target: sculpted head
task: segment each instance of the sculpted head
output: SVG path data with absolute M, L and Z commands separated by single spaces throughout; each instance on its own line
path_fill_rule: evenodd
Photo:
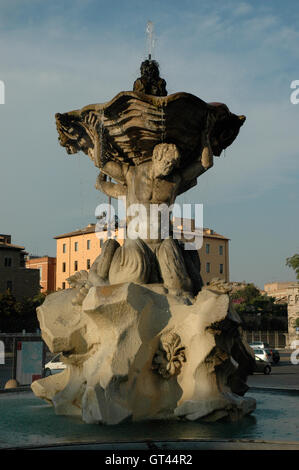
M 93 144 L 90 138 L 85 129 L 81 124 L 78 118 L 71 117 L 66 113 L 62 114 L 58 113 L 55 115 L 56 121 L 56 126 L 58 131 L 60 144 L 65 147 L 68 154 L 72 154 L 76 153 L 81 150 L 85 153 L 91 156 L 90 149 L 93 151 Z
M 152 157 L 154 174 L 155 177 L 161 177 L 169 175 L 173 170 L 179 166 L 180 160 L 180 154 L 178 149 L 175 144 L 162 143 L 155 146 Z
M 212 112 L 215 122 L 212 130 L 210 136 L 210 141 L 212 149 L 214 155 L 219 156 L 223 150 L 232 144 L 236 138 L 239 132 L 240 128 L 244 123 L 247 118 L 243 115 L 238 115 L 231 113 L 226 105 L 222 103 L 210 103 L 209 106 Z
M 140 68 L 141 76 L 146 79 L 149 80 L 153 79 L 157 80 L 159 77 L 159 66 L 157 62 L 153 60 L 147 60 L 143 61 Z

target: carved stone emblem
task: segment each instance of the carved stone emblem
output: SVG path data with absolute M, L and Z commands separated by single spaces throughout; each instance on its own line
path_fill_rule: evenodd
M 152 369 L 159 373 L 164 379 L 168 379 L 173 376 L 179 374 L 181 370 L 183 362 L 187 361 L 186 360 L 185 353 L 185 347 L 181 343 L 181 339 L 179 335 L 175 333 L 168 333 L 161 336 L 160 341 L 159 347 L 157 351 L 154 356 L 152 364 Z

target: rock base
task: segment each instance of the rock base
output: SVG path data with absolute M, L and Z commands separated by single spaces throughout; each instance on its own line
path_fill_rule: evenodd
M 50 294 L 38 309 L 38 316 L 43 337 L 52 353 L 63 352 L 63 360 L 68 366 L 63 372 L 35 381 L 31 386 L 35 395 L 53 404 L 56 413 L 66 415 L 80 415 L 85 423 L 117 424 L 127 420 L 180 419 L 214 421 L 221 419 L 237 420 L 255 409 L 255 400 L 242 397 L 248 388 L 245 383 L 247 375 L 253 370 L 254 358 L 242 334 L 239 317 L 233 311 L 228 294 L 204 288 L 192 303 L 186 299 L 169 296 L 160 285 L 139 285 L 130 282 L 116 285 L 92 287 L 82 305 L 73 305 L 72 301 L 78 293 L 78 289 L 70 289 Z

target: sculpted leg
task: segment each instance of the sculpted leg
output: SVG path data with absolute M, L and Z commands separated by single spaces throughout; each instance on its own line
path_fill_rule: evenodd
M 112 261 L 109 272 L 109 280 L 110 284 L 116 284 L 124 282 L 135 282 L 139 284 L 145 284 L 151 282 L 152 275 L 151 274 L 154 267 L 155 269 L 155 256 L 151 250 L 142 239 L 138 239 L 134 240 L 130 239 L 126 239 L 124 245 L 116 250 L 115 254 Z
M 185 250 L 181 249 L 187 271 L 192 281 L 193 287 L 193 294 L 196 296 L 203 286 L 203 281 L 200 273 L 201 269 L 201 265 L 199 255 L 197 249 L 191 250 Z
M 104 244 L 101 254 L 97 257 L 90 269 L 89 274 L 88 281 L 92 283 L 93 286 L 102 285 L 108 282 L 109 271 L 112 261 L 114 255 L 116 251 L 120 246 L 120 245 L 116 240 L 112 239 L 108 239 Z
M 178 242 L 171 238 L 170 238 L 163 241 L 157 251 L 157 255 L 161 272 L 165 287 L 168 288 L 169 292 L 179 296 L 182 292 L 193 293 L 193 288 L 192 282 L 187 272 L 184 260 Z
M 111 263 L 114 255 L 117 249 L 121 246 L 116 240 L 112 239 L 108 239 L 104 244 L 102 251 L 98 257 L 95 260 L 90 269 L 89 273 L 86 271 L 81 271 L 72 276 L 67 279 L 69 283 L 71 288 L 80 288 L 79 292 L 76 297 L 72 301 L 73 305 L 81 305 L 84 299 L 89 291 L 90 287 L 95 286 L 99 286 L 104 285 L 109 283 L 108 279 L 108 275 Z

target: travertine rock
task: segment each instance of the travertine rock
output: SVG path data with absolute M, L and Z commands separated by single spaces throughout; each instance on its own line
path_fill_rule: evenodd
M 64 351 L 67 368 L 62 372 L 34 382 L 31 387 L 36 395 L 52 403 L 57 414 L 80 415 L 84 422 L 114 424 L 128 420 L 165 419 L 216 420 L 224 417 L 235 420 L 255 409 L 255 400 L 242 398 L 246 387 L 240 377 L 236 357 L 247 357 L 248 370 L 242 366 L 243 375 L 249 372 L 252 359 L 243 342 L 238 317 L 231 309 L 228 295 L 207 289 L 201 290 L 192 305 L 188 305 L 181 299 L 165 294 L 162 285 L 156 284 L 143 286 L 131 283 L 91 287 L 81 306 L 71 304 L 78 292 L 77 288 L 50 294 L 38 311 L 43 337 L 52 352 Z

